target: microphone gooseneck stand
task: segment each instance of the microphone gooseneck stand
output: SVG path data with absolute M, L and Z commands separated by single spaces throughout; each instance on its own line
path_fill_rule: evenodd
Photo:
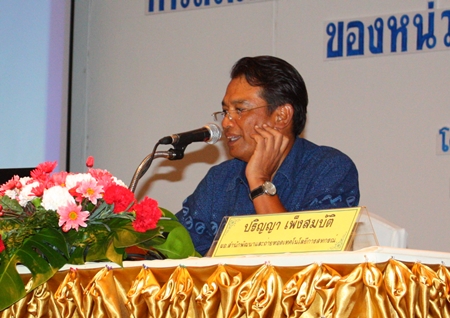
M 164 137 L 159 140 L 155 145 L 152 153 L 145 158 L 138 167 L 134 174 L 129 186 L 129 188 L 134 194 L 139 179 L 147 172 L 154 158 L 166 158 L 170 160 L 178 160 L 183 158 L 185 148 L 191 143 L 195 141 L 204 141 L 210 144 L 213 144 L 219 140 L 222 135 L 220 127 L 215 124 L 211 123 L 199 129 Z M 171 144 L 175 147 L 163 152 L 157 152 L 156 149 L 161 144 L 167 145 Z
M 154 147 L 153 152 L 144 158 L 136 170 L 130 183 L 129 188 L 134 194 L 138 182 L 147 171 L 150 167 L 152 163 L 154 158 L 165 158 L 171 160 L 179 160 L 183 158 L 185 149 L 187 145 L 177 145 L 167 151 L 156 151 L 157 147 L 161 144 L 158 142 Z
M 134 193 L 138 182 L 147 171 L 155 158 L 165 158 L 171 160 L 178 160 L 183 158 L 186 146 L 195 141 L 205 141 L 210 144 L 217 142 L 221 137 L 221 129 L 215 124 L 210 124 L 199 129 L 188 132 L 165 137 L 159 140 L 155 145 L 152 152 L 146 157 L 145 157 L 137 168 L 129 185 L 129 190 Z M 139 247 L 136 254 L 127 250 L 127 260 L 140 260 L 161 259 L 165 258 L 163 254 L 154 249 L 139 251 Z M 167 151 L 156 151 L 157 147 L 161 144 L 167 145 L 171 143 L 173 147 Z M 171 218 L 162 216 L 161 218 L 171 220 Z M 161 235 L 165 236 L 167 233 L 162 232 Z
M 165 158 L 171 160 L 178 160 L 184 158 L 184 151 L 187 145 L 177 145 L 167 151 L 156 151 L 157 147 L 161 144 L 158 142 L 154 147 L 153 152 L 144 158 L 136 170 L 130 183 L 129 188 L 134 194 L 138 182 L 147 171 L 152 163 L 153 159 L 158 158 Z M 156 250 L 143 250 L 139 253 L 139 248 L 138 250 L 127 254 L 126 260 L 148 260 L 163 259 L 166 257 Z

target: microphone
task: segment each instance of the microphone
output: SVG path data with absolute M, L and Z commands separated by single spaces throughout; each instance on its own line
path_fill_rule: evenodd
M 198 129 L 186 132 L 175 134 L 161 138 L 159 141 L 160 144 L 171 144 L 175 146 L 187 146 L 189 143 L 203 141 L 210 144 L 214 144 L 222 137 L 222 132 L 218 125 L 210 123 L 203 127 Z

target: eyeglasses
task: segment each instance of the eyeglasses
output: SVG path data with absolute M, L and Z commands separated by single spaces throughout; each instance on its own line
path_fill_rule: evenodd
M 248 109 L 239 109 L 241 108 L 231 110 L 227 110 L 216 112 L 215 111 L 212 115 L 214 119 L 214 121 L 218 122 L 222 122 L 225 117 L 226 117 L 230 120 L 240 120 L 242 116 L 243 113 L 251 111 L 259 108 L 268 107 L 268 105 L 264 105 L 266 106 L 261 106 Z M 237 116 L 237 118 L 232 116 L 230 112 L 235 112 Z

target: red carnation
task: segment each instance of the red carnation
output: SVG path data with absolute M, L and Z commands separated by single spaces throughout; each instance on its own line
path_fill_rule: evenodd
M 0 237 L 0 253 L 1 253 L 5 250 L 5 246 L 1 236 Z
M 107 204 L 114 204 L 114 212 L 117 213 L 124 212 L 136 201 L 133 192 L 127 188 L 116 184 L 113 184 L 106 188 L 103 198 Z
M 140 203 L 134 205 L 134 209 L 136 213 L 136 218 L 132 225 L 134 229 L 138 232 L 145 232 L 148 230 L 156 228 L 158 222 L 162 215 L 162 213 L 158 206 L 157 201 L 146 196 Z

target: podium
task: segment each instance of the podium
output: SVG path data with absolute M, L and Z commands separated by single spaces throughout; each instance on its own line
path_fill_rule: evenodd
M 162 260 L 125 262 L 123 268 L 111 263 L 93 263 L 80 266 L 67 266 L 46 283 L 9 308 L 0 313 L 0 317 L 21 317 L 29 315 L 36 317 L 53 316 L 76 317 L 325 317 L 450 317 L 449 293 L 450 285 L 450 253 L 374 246 L 355 251 L 265 255 L 224 258 L 191 258 L 180 260 Z M 25 268 L 20 268 L 24 280 L 30 278 Z

